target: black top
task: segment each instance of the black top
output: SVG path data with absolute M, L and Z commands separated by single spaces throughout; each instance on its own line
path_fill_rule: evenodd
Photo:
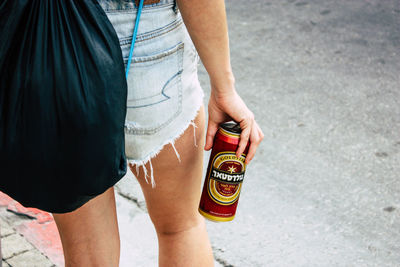
M 124 146 L 124 124 L 126 113 L 127 87 L 121 50 L 117 34 L 97 0 L 67 0 L 59 1 L 37 0 L 24 1 L 2 0 L 0 6 L 0 190 L 27 207 L 35 207 L 49 212 L 62 213 L 73 211 L 112 186 L 125 175 L 127 167 Z

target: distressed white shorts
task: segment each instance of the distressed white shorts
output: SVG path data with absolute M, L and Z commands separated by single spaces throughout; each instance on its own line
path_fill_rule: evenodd
M 203 102 L 203 92 L 200 86 L 197 75 L 198 55 L 185 27 L 180 14 L 173 0 L 162 0 L 158 3 L 144 6 L 141 15 L 133 57 L 128 78 L 128 91 L 127 112 L 125 132 L 126 140 L 126 152 L 130 163 L 141 166 L 159 153 L 165 145 L 174 145 L 174 141 L 191 125 L 195 126 L 193 121 Z M 99 0 L 100 4 L 105 11 L 119 38 L 125 64 L 127 63 L 137 11 L 133 0 Z

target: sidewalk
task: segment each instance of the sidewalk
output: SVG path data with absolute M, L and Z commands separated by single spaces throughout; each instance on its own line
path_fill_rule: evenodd
M 56 226 L 50 214 L 36 209 L 29 209 L 25 208 L 15 201 L 6 195 L 0 192 L 0 222 L 2 258 L 3 267 L 14 266 L 38 266 L 42 267 L 59 266 L 63 266 L 64 264 L 62 249 Z

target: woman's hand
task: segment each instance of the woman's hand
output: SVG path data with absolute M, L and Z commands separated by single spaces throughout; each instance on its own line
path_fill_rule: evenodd
M 235 154 L 239 157 L 243 153 L 249 140 L 251 141 L 249 151 L 246 157 L 246 164 L 251 161 L 259 144 L 264 136 L 257 123 L 255 122 L 253 113 L 249 110 L 234 88 L 234 80 L 230 63 L 229 46 L 229 40 L 224 0 L 177 0 L 178 6 L 180 10 L 184 21 L 192 40 L 207 71 L 210 77 L 212 89 L 211 95 L 208 107 L 209 113 L 209 117 L 205 149 L 208 150 L 212 147 L 214 137 L 218 129 L 220 123 L 233 120 L 240 124 L 242 131 L 240 138 L 239 146 Z
M 205 150 L 209 150 L 212 148 L 214 137 L 219 128 L 219 124 L 233 120 L 240 124 L 242 131 L 238 148 L 236 152 L 236 156 L 239 157 L 244 151 L 249 140 L 250 140 L 250 146 L 249 151 L 246 157 L 246 164 L 250 163 L 254 156 L 257 148 L 264 137 L 264 135 L 260 128 L 254 119 L 254 115 L 248 108 L 242 99 L 237 93 L 232 85 L 230 89 L 218 90 L 212 84 L 211 96 L 208 105 L 209 116 L 206 139 Z

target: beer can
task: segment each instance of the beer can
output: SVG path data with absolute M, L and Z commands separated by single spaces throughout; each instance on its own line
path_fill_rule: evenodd
M 230 221 L 234 219 L 237 207 L 246 168 L 245 162 L 245 158 L 249 148 L 249 143 L 242 155 L 238 159 L 236 152 L 239 142 L 241 130 L 239 125 L 233 122 L 221 124 L 215 136 L 206 175 L 199 206 L 199 212 L 206 218 L 213 221 L 221 222 Z

